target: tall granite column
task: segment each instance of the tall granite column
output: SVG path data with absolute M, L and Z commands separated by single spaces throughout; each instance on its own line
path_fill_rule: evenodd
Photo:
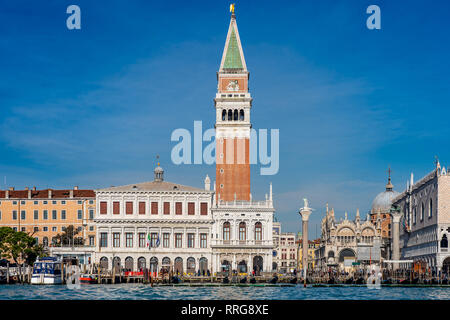
M 307 275 L 308 259 L 308 223 L 309 217 L 312 211 L 312 209 L 308 207 L 308 203 L 307 199 L 304 199 L 304 207 L 299 209 L 299 214 L 301 215 L 302 219 L 302 254 L 303 276 L 305 280 Z
M 400 229 L 400 221 L 402 214 L 398 211 L 391 211 L 393 225 L 392 242 L 392 260 L 400 260 L 400 249 L 399 245 Z M 393 270 L 398 269 L 399 265 L 398 263 L 394 263 L 393 266 Z

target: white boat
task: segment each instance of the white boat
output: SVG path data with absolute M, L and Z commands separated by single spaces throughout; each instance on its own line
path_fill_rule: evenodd
M 62 284 L 61 273 L 62 265 L 62 261 L 56 258 L 52 257 L 37 258 L 39 259 L 33 264 L 33 273 L 31 279 L 31 284 Z

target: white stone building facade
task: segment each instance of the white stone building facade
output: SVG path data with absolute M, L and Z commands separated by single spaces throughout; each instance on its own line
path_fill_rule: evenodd
M 448 240 L 450 236 L 450 174 L 437 163 L 436 168 L 431 172 L 415 183 L 412 174 L 407 186 L 406 190 L 394 199 L 393 204 L 399 209 L 402 214 L 400 222 L 400 255 L 401 259 L 412 260 L 415 262 L 423 262 L 426 266 L 436 272 L 443 270 L 448 273 L 450 265 L 450 253 L 448 247 Z
M 145 268 L 158 273 L 164 270 L 180 274 L 212 271 L 211 233 L 213 224 L 211 212 L 211 207 L 213 192 L 206 189 L 200 189 L 163 181 L 163 170 L 157 166 L 154 181 L 96 190 L 97 206 L 97 212 L 95 221 L 97 225 L 97 245 L 95 261 L 100 263 L 104 268 L 109 269 L 114 265 L 130 271 L 138 271 Z

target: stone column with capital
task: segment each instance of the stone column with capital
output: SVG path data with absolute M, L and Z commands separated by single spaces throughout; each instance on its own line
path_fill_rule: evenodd
M 308 203 L 307 199 L 304 199 L 304 207 L 299 209 L 299 214 L 301 215 L 302 219 L 302 257 L 303 273 L 304 279 L 306 279 L 308 263 L 308 223 L 309 217 L 312 212 L 312 209 L 308 207 Z
M 400 249 L 399 245 L 400 227 L 400 220 L 402 215 L 400 211 L 396 211 L 392 210 L 391 213 L 393 225 L 392 242 L 392 260 L 400 260 Z M 398 269 L 399 264 L 394 262 L 393 266 L 393 270 Z

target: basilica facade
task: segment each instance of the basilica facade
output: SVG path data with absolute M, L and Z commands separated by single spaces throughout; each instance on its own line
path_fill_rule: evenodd
M 316 252 L 316 263 L 319 268 L 325 270 L 329 267 L 337 267 L 344 269 L 353 265 L 353 263 L 368 264 L 375 262 L 379 262 L 381 258 L 381 251 L 380 247 L 381 241 L 381 218 L 379 214 L 375 224 L 371 221 L 369 213 L 364 221 L 361 217 L 358 209 L 354 220 L 349 220 L 346 212 L 344 219 L 336 220 L 334 209 L 329 209 L 327 204 L 325 217 L 321 221 L 321 233 L 320 245 Z

